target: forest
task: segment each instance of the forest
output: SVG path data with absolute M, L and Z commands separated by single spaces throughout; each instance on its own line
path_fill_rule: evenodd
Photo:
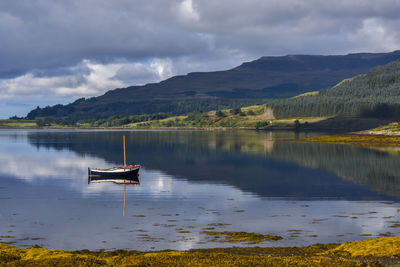
M 400 61 L 398 60 L 385 65 L 374 68 L 366 74 L 362 74 L 349 79 L 344 80 L 335 86 L 321 90 L 315 94 L 307 94 L 292 98 L 272 101 L 267 105 L 273 108 L 275 117 L 280 118 L 322 116 L 339 116 L 362 117 L 389 118 L 400 118 Z

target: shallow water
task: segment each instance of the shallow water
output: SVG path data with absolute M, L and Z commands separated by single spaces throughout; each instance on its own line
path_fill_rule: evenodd
M 185 249 L 239 245 L 227 243 L 211 242 L 203 231 L 247 231 L 282 236 L 284 240 L 263 242 L 260 246 L 292 246 L 366 239 L 384 234 L 399 234 L 400 218 L 400 157 L 394 152 L 348 146 L 297 142 L 289 140 L 307 136 L 290 132 L 220 131 L 54 131 L 0 130 L 0 242 L 10 242 L 19 247 L 27 247 L 37 244 L 44 247 L 70 250 L 81 249 L 133 249 L 138 250 Z M 125 217 L 123 213 L 124 186 L 111 183 L 88 183 L 87 168 L 122 165 L 122 135 L 127 136 L 127 155 L 129 163 L 141 163 L 140 186 L 126 186 Z

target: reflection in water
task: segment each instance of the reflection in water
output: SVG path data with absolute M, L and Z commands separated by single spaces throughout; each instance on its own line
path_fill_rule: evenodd
M 380 151 L 373 149 L 351 146 L 311 143 L 298 143 L 294 142 L 290 143 L 282 142 L 276 146 L 271 155 L 276 158 L 297 163 L 302 166 L 310 168 L 321 169 L 335 173 L 343 179 L 351 182 L 355 184 L 363 185 L 376 192 L 400 199 L 400 157 L 397 155 L 392 155 L 384 151 Z
M 395 221 L 400 221 L 398 197 L 400 156 L 392 153 L 348 146 L 303 143 L 284 141 L 297 137 L 292 133 L 241 131 L 60 131 L 0 131 L 0 166 L 7 166 L 0 169 L 0 236 L 10 236 L 0 242 L 10 241 L 21 247 L 37 244 L 46 247 L 71 250 L 82 249 L 133 249 L 144 250 L 177 249 L 182 250 L 194 248 L 228 246 L 233 244 L 208 242 L 202 231 L 212 228 L 216 231 L 245 231 L 284 236 L 284 240 L 260 244 L 264 246 L 293 246 L 322 242 L 339 242 L 393 234 L 397 234 Z M 128 135 L 127 153 L 142 164 L 140 186 L 127 186 L 125 181 L 98 182 L 91 178 L 88 186 L 87 166 L 107 167 L 121 162 L 121 135 Z M 300 133 L 298 137 L 306 137 Z
M 235 186 L 245 191 L 268 197 L 287 197 L 303 199 L 317 198 L 364 199 L 383 198 L 377 194 L 367 193 L 371 189 L 380 194 L 400 198 L 400 157 L 388 153 L 364 148 L 340 145 L 279 141 L 307 137 L 307 134 L 287 132 L 223 131 L 135 131 L 126 133 L 122 132 L 32 132 L 28 134 L 29 142 L 37 147 L 54 148 L 58 150 L 67 149 L 82 155 L 94 155 L 107 161 L 117 163 L 120 157 L 119 143 L 122 134 L 129 135 L 128 151 L 147 169 L 161 170 L 171 175 L 195 181 L 216 182 Z
M 115 184 L 126 185 L 140 185 L 139 178 L 139 177 L 140 176 L 136 175 L 121 177 L 116 177 L 98 176 L 94 176 L 89 174 L 88 177 L 88 184 L 93 183 L 106 182 L 110 182 Z
M 140 184 L 139 180 L 139 176 L 138 174 L 130 176 L 120 177 L 111 177 L 95 175 L 91 175 L 89 171 L 88 178 L 88 184 L 93 183 L 110 182 L 116 184 L 125 186 L 124 187 L 123 208 L 123 216 L 125 216 L 126 190 L 126 186 L 139 186 Z

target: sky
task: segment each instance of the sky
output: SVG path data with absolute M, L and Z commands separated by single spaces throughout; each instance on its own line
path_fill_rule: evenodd
M 196 71 L 210 71 L 228 69 L 263 56 L 294 54 L 342 54 L 362 52 L 388 52 L 400 49 L 400 0 L 338 0 L 332 1 L 320 0 L 120 0 L 14 0 L 0 2 L 0 118 L 7 118 L 14 115 L 23 116 L 34 107 L 73 102 L 76 98 L 98 96 L 112 89 L 155 82 L 174 76 Z

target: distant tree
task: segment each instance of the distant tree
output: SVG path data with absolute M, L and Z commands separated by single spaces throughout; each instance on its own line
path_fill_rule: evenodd
M 267 127 L 269 124 L 267 121 L 258 121 L 255 126 L 257 130 Z
M 44 127 L 45 126 L 45 122 L 44 119 L 37 119 L 36 122 L 37 126 L 40 127 Z
M 294 124 L 295 129 L 299 129 L 301 125 L 299 121 L 300 120 L 296 120 L 295 119 Z
M 234 115 L 240 114 L 242 112 L 241 109 L 242 108 L 235 108 L 231 110 L 231 113 Z
M 11 120 L 20 120 L 25 119 L 23 117 L 19 117 L 16 115 L 13 116 L 8 118 Z
M 225 117 L 226 116 L 225 113 L 220 110 L 217 110 L 216 112 L 216 116 L 219 117 Z
M 336 86 L 320 90 L 319 93 L 300 96 L 300 97 L 276 100 L 269 102 L 267 106 L 271 107 L 276 118 L 304 117 L 313 116 L 340 116 L 363 117 L 390 118 L 400 118 L 400 95 L 399 91 L 400 85 L 400 60 L 396 60 L 386 65 L 373 68 L 369 73 L 356 76 L 350 79 L 345 80 Z

